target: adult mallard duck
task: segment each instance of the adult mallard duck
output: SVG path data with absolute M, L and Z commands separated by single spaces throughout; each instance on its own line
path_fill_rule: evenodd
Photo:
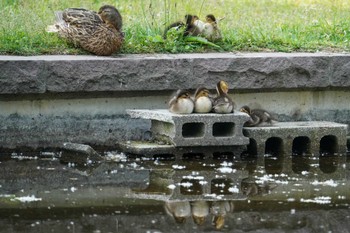
M 212 100 L 210 96 L 210 93 L 208 89 L 203 87 L 198 87 L 194 95 L 194 112 L 199 113 L 209 113 L 212 109 Z
M 241 107 L 240 111 L 245 113 L 249 115 L 250 116 L 250 120 L 245 123 L 244 126 L 246 127 L 250 127 L 259 126 L 268 123 L 268 124 L 272 124 L 274 119 L 272 115 L 267 111 L 263 109 L 251 109 L 246 105 L 245 105 Z
M 217 96 L 214 100 L 213 104 L 213 108 L 214 112 L 219 113 L 231 113 L 233 110 L 235 105 L 231 98 L 227 94 L 229 89 L 228 86 L 228 84 L 224 81 L 222 80 L 218 82 L 216 88 L 217 92 Z
M 208 39 L 210 41 L 214 41 L 218 40 L 222 38 L 220 29 L 218 27 L 216 19 L 214 15 L 210 14 L 206 16 L 206 22 L 204 25 L 202 33 L 204 37 Z
M 99 9 L 98 13 L 81 8 L 69 8 L 59 12 L 56 12 L 56 24 L 49 26 L 47 30 L 49 32 L 57 32 L 59 36 L 65 39 L 69 42 L 87 51 L 97 55 L 110 55 L 120 49 L 124 40 L 124 36 L 122 32 L 122 18 L 118 10 L 114 6 L 108 5 L 104 5 Z
M 172 98 L 170 99 L 169 104 L 169 111 L 173 113 L 182 114 L 189 114 L 193 112 L 194 108 L 194 103 L 192 99 L 191 98 L 189 91 L 185 90 L 178 90 Z

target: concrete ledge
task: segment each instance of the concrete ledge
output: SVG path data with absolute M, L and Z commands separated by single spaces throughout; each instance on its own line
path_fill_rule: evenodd
M 171 90 L 182 88 L 196 88 L 194 84 L 204 84 L 209 88 L 215 88 L 216 81 L 220 79 L 226 80 L 233 89 L 239 92 L 251 90 L 266 91 L 272 91 L 290 89 L 301 90 L 339 88 L 345 88 L 350 86 L 350 55 L 346 54 L 308 53 L 250 53 L 243 54 L 223 53 L 210 53 L 208 54 L 187 54 L 171 55 L 167 54 L 123 55 L 116 57 L 72 56 L 36 56 L 30 57 L 0 56 L 0 94 L 31 94 L 91 92 L 105 92 L 148 91 Z

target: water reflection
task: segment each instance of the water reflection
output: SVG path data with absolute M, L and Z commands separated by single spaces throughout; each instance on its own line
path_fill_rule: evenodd
M 350 190 L 350 182 L 349 157 L 338 154 L 308 154 L 307 147 L 290 155 L 281 153 L 281 149 L 273 149 L 272 146 L 279 142 L 278 138 L 272 138 L 264 156 L 249 155 L 240 158 L 235 151 L 219 152 L 212 156 L 203 156 L 195 151 L 181 159 L 170 153 L 159 154 L 147 157 L 135 155 L 131 156 L 125 155 L 123 160 L 114 161 L 106 158 L 111 154 L 104 153 L 106 159 L 97 166 L 81 167 L 67 163 L 60 162 L 60 152 L 48 155 L 19 153 L 4 157 L 0 164 L 0 207 L 2 211 L 0 222 L 5 226 L 15 223 L 22 224 L 23 230 L 29 230 L 25 225 L 28 218 L 34 222 L 39 221 L 43 224 L 54 224 L 46 218 L 54 219 L 58 217 L 62 221 L 74 222 L 75 229 L 86 229 L 127 232 L 153 232 L 209 232 L 214 230 L 231 231 L 235 229 L 242 231 L 252 231 L 261 228 L 266 230 L 282 230 L 306 227 L 309 220 L 298 214 L 307 211 L 314 215 L 326 210 L 349 210 Z M 92 217 L 84 227 L 80 226 L 87 215 L 92 216 L 101 214 L 105 216 L 104 220 Z M 347 224 L 350 211 L 343 213 L 342 224 Z M 286 224 L 281 229 L 272 217 Z M 33 211 L 40 211 L 43 215 L 32 215 Z M 105 228 L 112 220 L 114 228 Z M 304 137 L 297 144 L 306 142 Z M 73 224 L 67 232 L 73 232 Z M 318 229 L 316 224 L 312 230 Z M 279 216 L 273 215 L 277 212 Z

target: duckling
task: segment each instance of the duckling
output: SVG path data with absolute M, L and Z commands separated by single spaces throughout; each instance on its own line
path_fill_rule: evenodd
M 175 28 L 177 29 L 182 27 L 186 27 L 185 28 L 183 36 L 196 36 L 200 34 L 201 33 L 201 29 L 196 25 L 195 26 L 195 22 L 198 18 L 198 16 L 195 16 L 188 14 L 186 15 L 185 16 L 185 23 L 184 23 L 180 21 L 175 22 L 169 25 L 164 31 L 163 37 L 165 38 L 167 37 L 167 33 L 171 28 Z
M 268 123 L 268 124 L 272 124 L 274 119 L 272 115 L 267 111 L 263 109 L 251 109 L 246 105 L 245 105 L 241 107 L 240 111 L 245 113 L 249 115 L 250 116 L 250 120 L 245 123 L 244 126 L 246 127 L 250 127 L 259 126 Z
M 165 205 L 165 209 L 168 214 L 174 217 L 175 221 L 179 223 L 184 223 L 189 216 L 191 216 L 191 206 L 189 202 L 188 201 L 185 201 L 181 202 L 166 202 Z
M 196 91 L 194 97 L 194 112 L 199 113 L 209 113 L 212 109 L 212 100 L 210 97 L 210 95 L 209 90 L 203 87 L 199 87 Z
M 228 88 L 228 84 L 224 81 L 222 80 L 218 82 L 216 88 L 217 92 L 217 96 L 214 100 L 213 105 L 213 111 L 217 113 L 231 113 L 233 110 L 235 105 L 231 98 L 227 94 L 229 89 Z
M 211 41 L 214 41 L 219 40 L 222 38 L 220 29 L 218 27 L 216 19 L 214 15 L 210 14 L 206 16 L 206 22 L 204 25 L 204 27 L 202 33 L 204 37 Z
M 118 10 L 114 6 L 108 5 L 104 5 L 99 9 L 98 13 L 81 8 L 69 8 L 59 12 L 56 12 L 56 24 L 48 26 L 47 31 L 50 32 L 56 32 L 60 36 L 76 46 L 80 47 L 87 51 L 97 55 L 110 55 L 120 49 L 124 40 L 124 35 L 122 31 L 122 18 Z
M 202 33 L 204 29 L 205 25 L 205 23 L 201 20 L 200 20 L 198 16 L 194 15 L 193 18 L 194 16 L 194 23 L 193 23 L 198 29 L 200 33 Z
M 193 112 L 194 108 L 194 103 L 192 99 L 191 98 L 190 93 L 186 90 L 178 90 L 172 98 L 170 99 L 169 104 L 169 111 L 173 113 L 182 114 L 189 114 Z

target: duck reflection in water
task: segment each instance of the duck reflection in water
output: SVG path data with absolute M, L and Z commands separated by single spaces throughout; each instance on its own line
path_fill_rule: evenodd
M 211 205 L 210 211 L 213 216 L 213 224 L 214 224 L 216 229 L 218 229 L 218 230 L 223 228 L 225 223 L 225 218 L 227 214 L 228 213 L 233 212 L 234 208 L 234 206 L 232 202 L 228 201 L 213 201 Z
M 191 216 L 191 206 L 189 202 L 187 201 L 182 201 L 178 202 L 166 202 L 165 205 L 165 210 L 171 217 L 172 215 L 177 223 L 182 223 L 186 222 L 186 219 Z
M 212 223 L 216 229 L 222 229 L 225 224 L 225 218 L 228 213 L 233 212 L 234 207 L 232 202 L 228 201 L 209 201 L 199 200 L 197 201 L 193 201 L 165 202 L 165 208 L 167 213 L 174 218 L 177 223 L 185 223 L 187 218 L 192 217 L 195 224 L 200 226 L 205 224 L 207 218 L 210 217 L 212 218 Z
M 265 182 L 260 183 L 255 179 L 249 177 L 244 179 L 243 179 L 241 183 L 241 190 L 243 194 L 249 197 L 261 195 L 265 195 L 270 193 L 271 191 L 277 187 L 277 184 Z

